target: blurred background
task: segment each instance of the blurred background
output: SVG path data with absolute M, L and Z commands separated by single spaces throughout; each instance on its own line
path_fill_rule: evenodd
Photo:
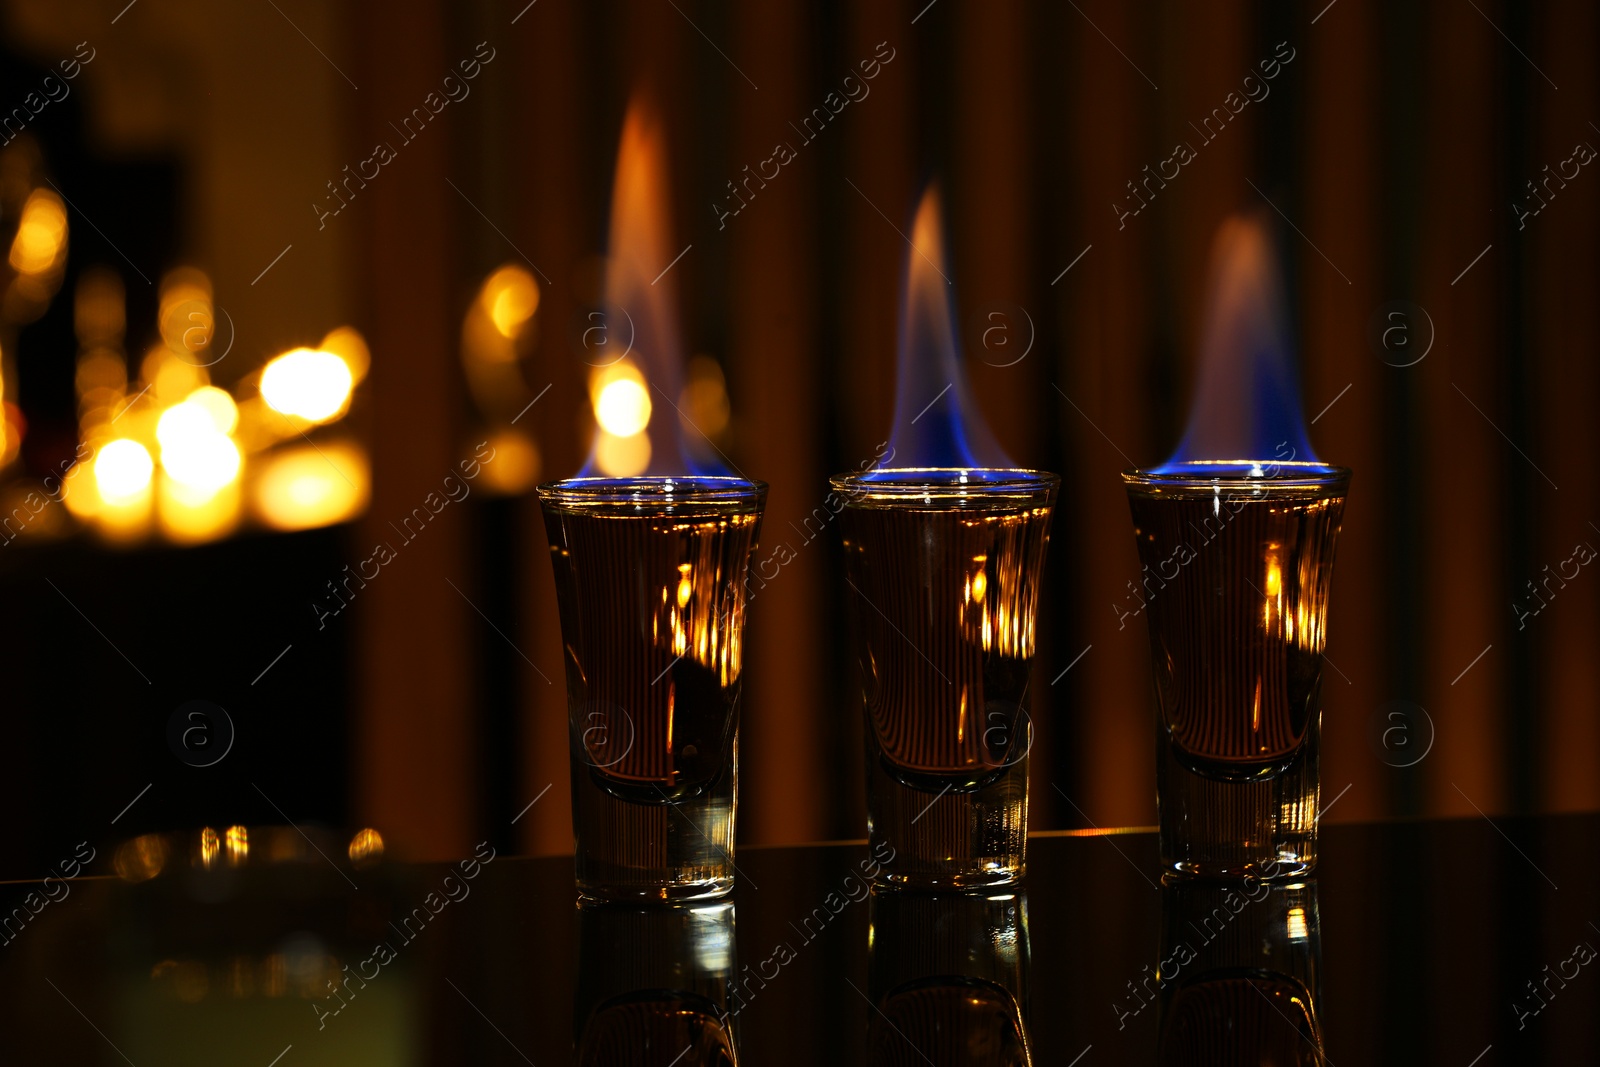
M 400 855 L 454 858 L 480 840 L 539 854 L 571 849 L 565 710 L 554 596 L 534 482 L 576 472 L 594 440 L 596 391 L 582 350 L 601 281 L 612 164 L 628 95 L 646 85 L 668 129 L 687 375 L 679 406 L 739 468 L 772 484 L 761 553 L 787 542 L 796 555 L 752 606 L 743 715 L 741 838 L 755 844 L 862 836 L 861 714 L 847 668 L 837 543 L 801 532 L 833 473 L 872 460 L 889 430 L 900 278 L 913 199 L 930 176 L 943 182 L 960 325 L 976 397 L 1004 448 L 1020 463 L 1062 472 L 1034 685 L 1033 822 L 1037 829 L 1154 824 L 1153 728 L 1145 625 L 1118 617 L 1139 572 L 1119 470 L 1167 456 L 1188 410 L 1211 236 L 1231 212 L 1268 205 L 1280 234 L 1313 441 L 1322 459 L 1355 469 L 1333 593 L 1324 688 L 1323 798 L 1331 820 L 1600 808 L 1600 724 L 1595 717 L 1600 581 L 1578 561 L 1599 538 L 1596 331 L 1596 10 L 1578 2 L 1045 3 L 660 0 L 417 0 L 331 4 L 0 0 L 0 337 L 5 433 L 0 478 L 0 667 L 7 682 L 0 847 L 5 873 L 33 874 L 72 841 L 207 824 L 285 822 L 377 827 Z M 187 729 L 211 731 L 198 759 Z

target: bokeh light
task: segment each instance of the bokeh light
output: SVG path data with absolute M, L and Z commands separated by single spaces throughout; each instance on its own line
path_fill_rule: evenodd
M 328 333 L 317 346 L 318 350 L 334 354 L 344 361 L 349 370 L 354 384 L 363 380 L 370 366 L 370 352 L 363 335 L 353 327 L 347 325 L 338 327 Z
M 603 386 L 595 402 L 595 417 L 604 431 L 616 437 L 629 437 L 640 433 L 648 425 L 652 411 L 652 404 L 648 391 L 642 382 L 632 377 L 616 377 Z
M 119 438 L 104 444 L 95 458 L 93 468 L 97 491 L 102 500 L 112 505 L 132 502 L 148 491 L 154 469 L 154 463 L 147 449 L 139 442 L 126 438 Z
M 526 269 L 514 264 L 509 264 L 498 269 L 485 280 L 481 290 L 480 301 L 496 330 L 506 339 L 517 339 L 537 310 L 540 298 L 539 286 L 534 278 Z
M 197 389 L 209 383 L 208 370 L 188 356 L 180 356 L 159 342 L 148 349 L 140 365 L 140 378 L 151 387 L 145 399 L 159 404 L 168 405 L 185 398 Z
M 687 380 L 682 390 L 679 404 L 687 430 L 691 433 L 715 438 L 726 429 L 730 421 L 731 411 L 724 373 L 719 363 L 708 356 L 698 355 L 690 360 L 687 369 Z
M 370 828 L 362 828 L 352 838 L 346 851 L 354 867 L 361 869 L 372 866 L 382 858 L 385 846 L 382 836 L 377 830 Z
M 217 333 L 213 301 L 213 289 L 210 277 L 204 272 L 194 267 L 178 267 L 165 274 L 161 281 L 158 320 L 163 346 L 183 363 L 199 367 L 210 366 L 226 354 L 212 351 L 212 343 Z M 224 337 L 224 344 L 231 344 L 231 338 Z
M 204 409 L 209 416 L 216 432 L 223 434 L 231 434 L 238 425 L 238 408 L 232 397 L 226 390 L 213 386 L 204 386 L 191 393 L 184 402 L 187 405 L 196 405 Z
M 217 488 L 197 488 L 178 481 L 165 469 L 156 484 L 156 517 L 162 535 L 173 542 L 189 544 L 210 541 L 226 536 L 237 527 L 242 511 L 242 496 L 237 478 Z
M 204 494 L 214 492 L 233 481 L 239 474 L 241 458 L 238 448 L 226 434 L 218 430 L 216 411 L 202 400 L 189 399 L 166 410 L 157 422 L 156 435 L 161 447 L 161 465 L 168 475 L 181 485 Z
M 229 866 L 242 866 L 248 857 L 249 847 L 248 829 L 242 825 L 235 825 L 228 827 L 225 836 L 225 844 L 228 862 Z
M 261 394 L 271 408 L 283 414 L 296 416 L 313 423 L 326 421 L 341 413 L 349 400 L 354 381 L 349 365 L 335 353 L 299 347 L 278 357 L 267 364 L 261 377 Z
M 118 847 L 114 856 L 113 867 L 118 877 L 127 882 L 136 883 L 150 880 L 160 874 L 168 859 L 168 848 L 165 839 L 157 834 L 147 834 L 125 842 Z
M 19 274 L 38 275 L 52 271 L 64 256 L 67 237 L 67 217 L 64 205 L 58 195 L 48 189 L 35 189 L 29 195 L 23 206 L 17 230 L 9 253 L 9 263 Z
M 649 467 L 652 451 L 648 435 L 641 433 L 625 436 L 614 435 L 601 430 L 595 443 L 594 462 L 602 474 L 615 477 L 631 477 L 642 473 Z
M 62 478 L 61 500 L 72 515 L 81 520 L 93 520 L 105 504 L 100 495 L 91 463 L 77 463 Z
M 482 465 L 478 480 L 487 492 L 497 495 L 515 495 L 526 491 L 532 487 L 539 475 L 541 458 L 537 445 L 528 435 L 517 429 L 509 427 L 492 432 L 486 441 L 493 450 L 494 460 Z
M 86 349 L 98 346 L 120 345 L 124 336 L 126 315 L 124 286 L 120 277 L 115 271 L 102 265 L 84 269 L 77 282 L 73 308 L 75 333 L 81 346 Z
M 253 491 L 253 505 L 262 523 L 278 530 L 298 530 L 330 525 L 356 516 L 366 504 L 371 479 L 366 453 L 354 443 L 328 443 L 317 448 L 306 446 L 278 450 L 265 457 Z

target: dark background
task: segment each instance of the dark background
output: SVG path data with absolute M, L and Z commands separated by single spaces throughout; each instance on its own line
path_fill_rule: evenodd
M 718 447 L 772 486 L 764 548 L 823 501 L 826 476 L 874 456 L 889 427 L 898 287 L 913 199 L 929 176 L 942 180 L 972 385 L 995 432 L 1016 461 L 1062 473 L 1036 674 L 1033 821 L 1039 829 L 1154 822 L 1148 659 L 1141 622 L 1119 631 L 1114 607 L 1138 572 L 1118 470 L 1166 456 L 1187 413 L 1211 235 L 1228 213 L 1263 205 L 1277 221 L 1318 455 L 1354 469 L 1330 617 L 1322 779 L 1330 819 L 1600 809 L 1596 649 L 1600 580 L 1584 571 L 1521 630 L 1512 603 L 1596 531 L 1596 190 L 1586 167 L 1520 228 L 1512 204 L 1579 142 L 1597 143 L 1596 11 L 1575 3 L 997 3 L 429 2 L 210 7 L 12 1 L 2 5 L 5 50 L 41 71 L 88 38 L 98 57 L 33 130 L 73 211 L 68 275 L 94 263 L 120 270 L 129 289 L 129 351 L 155 334 L 150 278 L 182 262 L 205 267 L 240 324 L 239 357 L 221 378 L 351 321 L 374 352 L 354 418 L 373 458 L 373 502 L 358 523 L 292 535 L 249 532 L 207 547 L 107 547 L 86 531 L 0 550 L 8 614 L 0 661 L 8 686 L 0 849 L 10 867 L 49 863 L 79 839 L 208 823 L 302 820 L 375 827 L 413 856 L 456 856 L 484 837 L 533 852 L 570 848 L 560 647 L 542 525 L 531 494 L 453 507 L 327 631 L 316 631 L 310 600 L 471 450 L 479 421 L 460 372 L 460 321 L 482 278 L 507 261 L 547 275 L 525 380 L 550 391 L 528 415 L 549 478 L 578 469 L 592 429 L 576 337 L 604 245 L 611 168 L 627 96 L 642 85 L 665 114 L 673 165 L 685 349 L 721 362 L 734 416 Z M 741 836 L 752 843 L 860 836 L 863 824 L 858 711 L 848 687 L 835 545 L 806 546 L 753 607 L 744 716 Z M 73 449 L 69 281 L 46 317 L 22 332 L 11 355 L 30 432 L 12 477 L 38 477 Z M 323 231 L 306 205 L 483 40 L 497 51 L 466 100 L 451 106 Z M 186 767 L 167 747 L 166 721 L 191 698 L 224 706 L 238 731 L 234 749 L 210 768 Z M 870 88 L 807 146 L 790 131 L 884 41 L 895 51 Z M 1295 51 L 1270 88 L 1205 145 L 1192 129 L 1282 43 Z M 799 157 L 721 230 L 713 204 L 782 139 Z M 1199 155 L 1122 229 L 1113 205 L 1181 139 Z M 1417 347 L 1403 352 L 1374 341 L 1394 300 Z M 1398 705 L 1417 748 L 1378 742 Z M 37 80 L 21 60 L 5 64 L 8 101 Z

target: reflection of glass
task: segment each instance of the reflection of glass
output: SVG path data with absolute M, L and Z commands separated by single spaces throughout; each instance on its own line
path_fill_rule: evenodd
M 1027 813 L 1027 755 L 1032 736 L 1026 698 L 1034 648 L 1036 615 L 1057 476 L 1022 470 L 904 469 L 835 477 L 831 483 L 844 504 L 840 517 L 865 714 L 869 833 L 874 850 L 893 849 L 879 880 L 926 888 L 1000 885 L 1012 882 L 1024 872 Z
M 575 1021 L 576 1063 L 583 1067 L 733 1067 L 737 1062 L 737 1045 L 730 1002 L 735 965 L 733 903 L 722 903 L 645 908 L 613 903 L 584 903 L 579 906 L 579 959 Z
M 607 898 L 689 899 L 720 894 L 732 888 L 737 738 L 747 571 L 767 486 L 728 477 L 621 479 L 583 478 L 539 487 L 550 545 L 564 642 L 578 886 L 585 895 Z
M 1158 1063 L 1165 1067 L 1244 1064 L 1323 1065 L 1325 1040 L 1320 1022 L 1320 928 L 1315 881 L 1281 884 L 1258 881 L 1222 883 L 1182 880 L 1163 886 L 1161 957 L 1155 983 L 1158 1003 Z M 1141 1010 L 1148 992 L 1130 983 L 1130 1001 L 1117 1012 Z
M 1175 869 L 1207 875 L 1293 875 L 1315 867 L 1319 790 L 1320 693 L 1326 616 L 1334 553 L 1350 472 L 1317 464 L 1239 464 L 1202 464 L 1180 474 L 1124 473 L 1143 570 L 1141 583 L 1124 614 L 1147 614 L 1158 715 L 1158 794 L 1161 860 Z
M 869 995 L 876 1009 L 869 1020 L 868 1063 L 875 1067 L 936 1063 L 942 1067 L 1027 1067 L 1031 1062 L 1026 1024 L 1028 953 L 1026 894 L 1019 892 L 984 896 L 928 896 L 894 893 L 874 894 L 869 905 Z

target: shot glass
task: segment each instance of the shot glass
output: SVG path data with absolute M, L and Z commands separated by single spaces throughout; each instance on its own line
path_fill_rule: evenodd
M 1351 472 L 1315 463 L 1185 463 L 1177 473 L 1124 472 L 1143 571 L 1121 614 L 1146 616 L 1155 686 L 1160 857 L 1174 871 L 1209 876 L 1289 877 L 1313 870 L 1317 853 L 1322 663 L 1334 552 Z
M 737 980 L 734 904 L 730 900 L 665 906 L 586 901 L 577 908 L 579 952 L 574 1007 L 574 1063 L 581 1067 L 611 1067 L 618 1064 L 676 1067 L 738 1064 L 737 1015 L 743 1005 Z
M 1005 885 L 1025 873 L 1028 761 L 1032 732 L 1027 702 L 1042 573 L 1058 476 L 1029 470 L 905 468 L 835 476 L 831 483 L 838 501 L 864 718 L 869 836 L 874 855 L 891 853 L 875 880 L 880 885 L 930 889 Z
M 1320 926 L 1316 880 L 1287 882 L 1174 879 L 1162 886 L 1161 953 L 1152 990 L 1147 966 L 1142 981 L 1127 983 L 1128 994 L 1113 1005 L 1120 1021 L 1157 1001 L 1158 1064 L 1164 1067 L 1244 1063 L 1324 1066 L 1325 1035 L 1321 1021 Z
M 875 1010 L 869 1017 L 867 1063 L 874 1067 L 923 1063 L 1025 1067 L 1033 1062 L 1028 1024 L 1029 941 L 1026 891 L 1010 889 L 1002 893 L 874 893 L 869 901 L 868 993 Z
M 550 545 L 565 653 L 577 884 L 582 895 L 602 899 L 689 900 L 719 896 L 733 888 L 738 733 L 747 570 L 768 489 L 764 483 L 721 477 L 577 478 L 538 487 Z

